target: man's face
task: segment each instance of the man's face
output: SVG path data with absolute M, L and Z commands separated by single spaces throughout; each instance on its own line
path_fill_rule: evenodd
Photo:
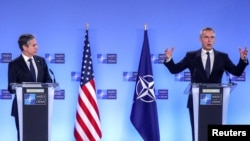
M 202 46 L 203 49 L 207 50 L 207 51 L 212 49 L 215 41 L 215 33 L 211 30 L 204 30 L 201 34 L 200 39 Z
M 30 57 L 36 55 L 38 49 L 38 45 L 37 44 L 36 39 L 33 39 L 29 41 L 28 44 L 29 45 L 24 45 L 23 49 L 24 49 L 23 53 L 27 56 Z

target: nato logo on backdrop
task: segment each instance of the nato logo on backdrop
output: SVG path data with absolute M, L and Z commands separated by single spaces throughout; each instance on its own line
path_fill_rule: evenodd
M 123 81 L 136 81 L 138 73 L 139 72 L 123 72 Z
M 97 99 L 117 99 L 117 90 L 115 89 L 98 89 L 97 92 Z
M 105 64 L 117 64 L 117 54 L 111 53 L 107 54 L 97 54 L 98 63 Z
M 155 94 L 157 99 L 168 99 L 168 89 L 160 89 L 156 90 L 156 93 Z
M 8 93 L 10 92 L 6 89 L 2 89 L 0 97 L 0 99 L 12 99 L 12 97 L 11 93 Z
M 60 64 L 64 64 L 65 62 L 65 54 L 64 53 L 60 53 L 52 54 L 47 53 L 45 54 L 45 58 L 49 63 Z
M 175 81 L 190 81 L 191 79 L 191 77 L 190 72 L 187 72 L 186 71 L 176 74 L 174 74 L 175 78 Z
M 61 100 L 65 99 L 65 90 L 61 89 L 59 90 L 55 90 L 54 95 L 54 99 Z
M 159 54 L 157 55 L 151 54 L 151 61 L 155 64 L 163 64 L 163 63 L 165 59 L 165 55 L 163 54 Z
M 3 63 L 9 63 L 12 59 L 12 53 L 1 53 L 1 55 L 0 62 Z
M 80 72 L 71 72 L 71 81 L 80 81 L 81 76 Z

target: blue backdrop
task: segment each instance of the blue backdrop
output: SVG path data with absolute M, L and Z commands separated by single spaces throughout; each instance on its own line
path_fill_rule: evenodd
M 0 2 L 0 36 L 1 42 L 0 46 L 1 60 L 0 67 L 1 71 L 0 76 L 1 80 L 0 87 L 2 91 L 0 102 L 0 141 L 14 141 L 16 137 L 14 118 L 10 116 L 12 97 L 4 97 L 7 87 L 7 74 L 8 60 L 13 59 L 21 54 L 16 41 L 21 33 L 31 33 L 36 35 L 39 47 L 38 55 L 46 57 L 48 65 L 54 72 L 57 80 L 60 84 L 60 89 L 66 94 L 54 100 L 54 108 L 51 137 L 52 141 L 74 141 L 73 133 L 79 82 L 71 75 L 80 73 L 86 22 L 90 24 L 89 31 L 89 38 L 92 51 L 94 72 L 97 89 L 106 93 L 107 97 L 97 99 L 100 111 L 103 136 L 102 141 L 138 141 L 142 140 L 132 125 L 129 119 L 134 91 L 135 82 L 126 79 L 123 74 L 132 74 L 137 71 L 142 47 L 144 24 L 148 24 L 148 34 L 151 53 L 156 59 L 161 60 L 161 55 L 167 47 L 175 47 L 174 56 L 175 61 L 180 61 L 187 51 L 200 48 L 199 35 L 200 29 L 206 26 L 211 26 L 216 30 L 217 36 L 215 48 L 228 53 L 233 62 L 237 63 L 239 58 L 238 47 L 250 47 L 250 32 L 249 25 L 250 13 L 249 8 L 250 2 L 246 0 L 209 0 L 192 0 L 187 1 L 181 0 L 146 0 L 118 0 L 105 0 L 101 1 L 95 0 L 90 1 L 86 0 L 9 0 Z M 167 91 L 168 98 L 157 99 L 158 112 L 160 131 L 162 141 L 191 141 L 191 130 L 187 107 L 187 96 L 184 91 L 189 82 L 177 79 L 175 75 L 170 74 L 163 64 L 157 62 L 152 64 L 156 89 Z M 250 90 L 248 76 L 250 72 L 247 67 L 244 79 L 237 79 L 238 85 L 231 95 L 229 103 L 228 124 L 250 124 L 250 94 Z M 222 81 L 226 83 L 229 79 L 225 76 Z M 101 56 L 111 62 L 101 61 Z M 110 89 L 113 97 L 109 96 Z

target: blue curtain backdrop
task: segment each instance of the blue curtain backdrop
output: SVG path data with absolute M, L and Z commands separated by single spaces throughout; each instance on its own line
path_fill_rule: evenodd
M 1 41 L 0 48 L 0 67 L 1 71 L 0 76 L 1 80 L 0 87 L 1 91 L 0 108 L 0 141 L 14 141 L 16 137 L 14 118 L 10 117 L 12 98 L 5 95 L 7 87 L 7 71 L 8 63 L 4 62 L 17 57 L 20 53 L 17 42 L 19 35 L 23 33 L 33 33 L 37 38 L 39 49 L 38 55 L 46 57 L 49 68 L 54 72 L 56 79 L 60 84 L 60 89 L 64 95 L 59 95 L 54 101 L 54 107 L 51 137 L 52 141 L 74 141 L 73 132 L 75 117 L 79 82 L 76 78 L 81 70 L 82 49 L 84 42 L 85 24 L 89 22 L 89 37 L 93 59 L 96 87 L 99 93 L 98 104 L 100 108 L 101 122 L 103 136 L 102 141 L 138 141 L 143 140 L 130 122 L 130 114 L 133 100 L 135 83 L 133 76 L 138 68 L 143 37 L 144 24 L 148 25 L 151 55 L 155 57 L 155 62 L 151 62 L 154 74 L 155 88 L 157 92 L 164 92 L 164 98 L 157 99 L 158 115 L 161 141 L 191 141 L 191 130 L 187 107 L 187 96 L 184 91 L 189 82 L 178 79 L 175 75 L 170 74 L 166 68 L 160 63 L 162 55 L 166 47 L 175 47 L 174 56 L 175 61 L 180 61 L 187 51 L 200 48 L 199 35 L 200 29 L 206 26 L 212 26 L 216 31 L 216 49 L 227 52 L 233 61 L 237 64 L 239 57 L 238 47 L 250 47 L 249 10 L 250 1 L 226 0 L 213 0 L 207 1 L 201 0 L 185 1 L 161 0 L 157 1 L 149 0 L 145 1 L 141 0 L 104 0 L 100 1 L 78 0 L 7 0 L 0 3 L 0 37 Z M 250 124 L 250 103 L 249 71 L 248 67 L 243 78 L 236 78 L 238 85 L 231 94 L 228 110 L 228 124 Z M 222 82 L 227 82 L 229 78 L 225 75 Z

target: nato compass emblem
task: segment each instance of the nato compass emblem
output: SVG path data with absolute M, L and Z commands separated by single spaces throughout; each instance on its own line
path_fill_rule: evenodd
M 154 83 L 153 76 L 151 75 L 147 75 L 143 76 L 139 76 L 139 80 L 137 82 L 136 86 L 136 90 L 137 98 L 135 99 L 139 99 L 143 101 L 144 102 L 150 103 L 151 102 L 155 101 L 154 87 Z

